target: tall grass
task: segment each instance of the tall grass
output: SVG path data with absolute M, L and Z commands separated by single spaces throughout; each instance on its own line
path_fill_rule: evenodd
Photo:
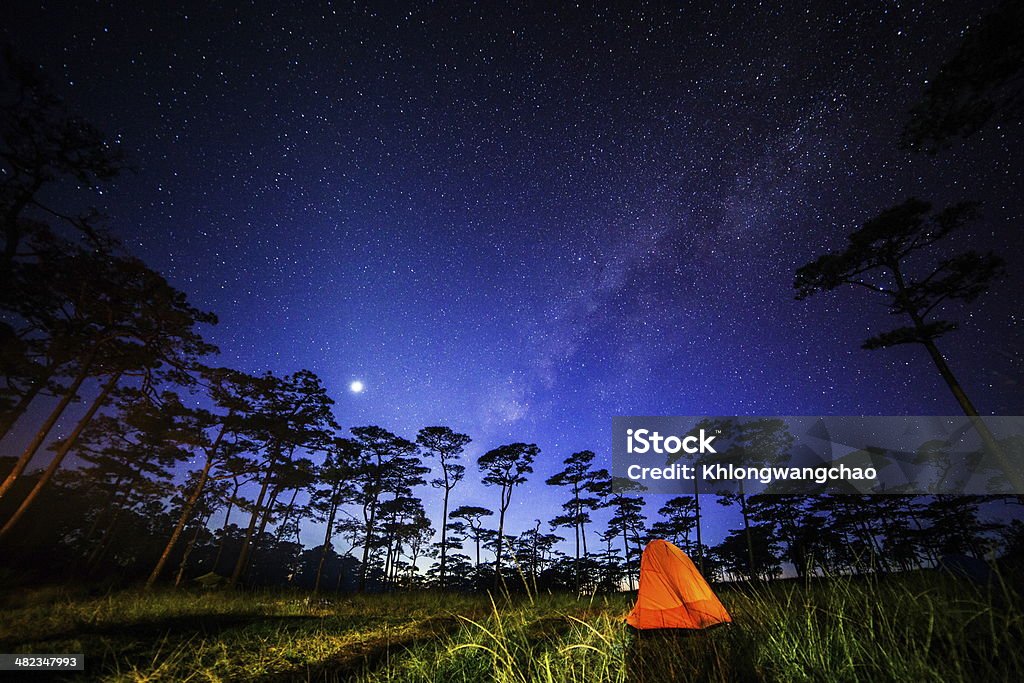
M 796 582 L 722 590 L 722 598 L 734 618 L 734 624 L 697 633 L 631 631 L 620 619 L 630 605 L 621 598 L 599 598 L 591 602 L 538 600 L 509 611 L 496 604 L 486 620 L 465 620 L 461 628 L 440 641 L 414 649 L 389 667 L 364 674 L 361 681 L 495 681 L 501 683 L 684 680 L 688 681 L 807 680 L 832 681 L 941 681 L 1024 680 L 1024 628 L 1018 595 L 1003 582 L 984 587 L 931 575 L 871 580 L 840 578 L 806 584 Z
M 734 624 L 697 633 L 631 631 L 621 620 L 633 603 L 630 595 L 587 597 L 544 595 L 515 599 L 421 593 L 336 598 L 310 602 L 301 593 L 125 592 L 94 598 L 43 592 L 21 598 L 0 611 L 0 650 L 11 652 L 86 652 L 89 679 L 121 681 L 290 679 L 382 682 L 449 681 L 512 683 L 541 682 L 714 681 L 959 681 L 1024 679 L 1024 627 L 1020 597 L 1008 581 L 980 586 L 931 574 L 873 579 L 844 578 L 720 589 L 720 596 L 734 618 Z
M 445 604 L 471 613 L 480 601 L 423 593 L 395 596 L 359 596 L 311 601 L 303 594 L 283 592 L 121 592 L 99 597 L 70 596 L 58 591 L 44 591 L 10 600 L 0 614 L 0 652 L 85 652 L 88 677 L 106 680 L 246 680 L 259 678 L 294 677 L 316 669 L 349 670 L 371 656 L 380 642 L 405 642 L 413 634 L 431 635 L 434 616 L 445 612 Z

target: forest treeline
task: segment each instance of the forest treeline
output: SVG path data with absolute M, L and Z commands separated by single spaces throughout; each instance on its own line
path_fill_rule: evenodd
M 250 374 L 217 364 L 217 349 L 203 337 L 218 318 L 193 306 L 185 295 L 112 238 L 99 214 L 61 204 L 65 186 L 97 187 L 127 170 L 126 158 L 94 126 L 69 112 L 35 68 L 8 55 L 4 65 L 0 199 L 3 247 L 0 253 L 0 439 L 0 554 L 9 580 L 115 580 L 180 585 L 199 577 L 239 585 L 294 585 L 316 590 L 378 590 L 419 587 L 614 590 L 635 586 L 640 551 L 649 538 L 665 538 L 685 549 L 710 577 L 769 579 L 790 567 L 797 574 L 888 572 L 935 566 L 944 555 L 1020 555 L 1024 549 L 1024 527 L 986 521 L 984 497 L 687 494 L 658 502 L 613 481 L 592 450 L 570 454 L 559 472 L 543 481 L 531 477 L 540 451 L 534 443 L 487 444 L 474 463 L 465 456 L 471 437 L 445 426 L 426 426 L 416 434 L 398 435 L 376 425 L 341 427 L 322 379 L 312 372 Z M 966 415 L 979 414 L 936 344 L 957 322 L 934 317 L 954 303 L 969 304 L 1003 274 L 1003 260 L 990 253 L 936 251 L 936 245 L 977 217 L 970 201 L 933 211 L 929 203 L 911 198 L 864 223 L 840 250 L 824 254 L 795 273 L 796 298 L 849 285 L 886 300 L 889 312 L 907 324 L 866 340 L 865 349 L 921 344 Z M 906 126 L 904 144 L 936 154 L 953 138 L 971 136 L 991 118 L 1015 111 L 1003 93 L 1021 71 L 990 77 L 987 110 L 963 109 L 961 91 L 994 53 L 989 33 L 1001 28 L 990 20 L 966 35 L 960 54 L 940 71 Z M 543 485 L 562 491 L 565 501 L 555 516 L 515 530 L 505 523 L 512 502 Z M 737 506 L 744 524 L 715 545 L 703 542 L 704 517 L 714 505 Z M 492 495 L 476 501 L 462 495 L 468 478 L 477 477 Z M 421 496 L 430 486 L 439 492 L 437 509 L 426 509 Z M 304 528 L 323 534 L 312 547 L 302 543 Z M 1000 9 L 1020 25 L 1020 12 L 1006 2 Z M 907 261 L 932 263 L 930 269 L 908 269 Z M 1013 33 L 1002 37 L 1012 51 L 1020 40 Z

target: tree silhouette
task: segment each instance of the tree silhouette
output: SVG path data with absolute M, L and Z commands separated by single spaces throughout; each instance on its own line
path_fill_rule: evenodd
M 78 250 L 71 256 L 72 268 L 58 276 L 58 289 L 70 295 L 63 308 L 63 327 L 54 338 L 75 346 L 80 369 L 75 380 L 28 444 L 0 487 L 0 497 L 4 496 L 35 454 L 88 376 L 103 378 L 100 390 L 68 435 L 56 448 L 54 457 L 33 488 L 0 530 L 0 538 L 6 536 L 39 496 L 83 431 L 124 377 L 135 377 L 144 396 L 153 396 L 153 389 L 166 380 L 185 387 L 193 381 L 187 371 L 196 366 L 203 355 L 214 352 L 216 348 L 204 342 L 196 328 L 199 324 L 216 322 L 216 317 L 191 307 L 183 293 L 170 286 L 165 279 L 136 259 Z
M 937 347 L 935 340 L 958 327 L 955 322 L 930 318 L 942 304 L 956 301 L 971 302 L 987 290 L 991 282 L 1003 274 L 1003 260 L 992 253 L 981 254 L 969 251 L 943 259 L 925 275 L 914 278 L 908 270 L 907 261 L 963 227 L 975 214 L 975 204 L 959 203 L 929 216 L 931 204 L 912 198 L 897 206 L 884 211 L 849 236 L 847 247 L 840 251 L 827 253 L 797 270 L 794 284 L 798 300 L 845 285 L 862 287 L 888 300 L 890 314 L 907 316 L 912 324 L 872 336 L 863 343 L 863 348 L 871 350 L 912 343 L 923 344 L 967 416 L 978 414 Z
M 313 588 L 314 595 L 319 591 L 325 565 L 329 552 L 333 551 L 332 540 L 335 529 L 335 521 L 338 511 L 342 504 L 353 498 L 353 492 L 350 474 L 359 456 L 358 444 L 351 439 L 337 438 L 333 442 L 325 460 L 319 471 L 318 482 L 326 487 L 314 491 L 312 505 L 313 509 L 323 514 L 326 520 L 325 535 L 317 567 Z
M 465 476 L 465 466 L 456 462 L 471 440 L 469 436 L 455 432 L 447 427 L 427 427 L 420 430 L 417 436 L 417 442 L 423 451 L 431 455 L 436 455 L 441 468 L 441 476 L 430 481 L 433 487 L 442 489 L 443 495 L 439 571 L 439 585 L 443 588 L 445 584 L 449 498 L 453 488 Z
M 40 219 L 57 220 L 75 228 L 93 241 L 93 246 L 110 243 L 100 235 L 95 211 L 73 216 L 47 203 L 44 198 L 50 185 L 67 179 L 82 186 L 92 186 L 98 182 L 110 180 L 125 168 L 123 155 L 90 123 L 70 113 L 54 93 L 39 67 L 20 60 L 8 48 L 4 53 L 0 81 L 0 235 L 3 239 L 3 247 L 0 251 L 0 289 L 9 285 L 8 278 L 26 236 L 44 225 Z
M 658 512 L 662 519 L 654 523 L 651 527 L 651 537 L 666 539 L 676 545 L 684 548 L 688 554 L 692 551 L 690 536 L 696 524 L 696 505 L 695 498 L 691 496 L 680 496 L 668 500 L 665 505 L 660 508 Z
M 126 511 L 156 496 L 161 497 L 170 493 L 173 468 L 190 457 L 199 434 L 182 418 L 183 412 L 180 397 L 169 391 L 163 393 L 158 404 L 145 399 L 137 389 L 117 390 L 112 413 L 95 417 L 81 434 L 71 451 L 77 458 L 94 466 L 93 477 L 106 481 L 107 498 L 103 513 L 94 518 L 94 524 L 84 545 L 88 545 L 101 521 L 105 522 L 98 540 L 92 547 L 86 563 L 89 570 L 94 569 L 109 546 L 119 521 L 125 516 Z
M 301 545 L 300 533 L 301 523 L 306 507 L 296 504 L 299 492 L 309 490 L 316 478 L 316 467 L 311 459 L 306 456 L 285 461 L 275 475 L 273 485 L 273 494 L 264 510 L 257 538 L 262 543 L 266 538 L 266 527 L 272 522 L 276 523 L 273 535 L 278 543 L 294 537 L 296 543 Z M 286 495 L 290 491 L 288 502 L 283 502 L 282 494 Z M 319 443 L 316 450 L 322 450 L 329 447 Z
M 820 534 L 819 520 L 811 515 L 807 508 L 810 496 L 775 493 L 765 493 L 748 497 L 746 503 L 749 520 L 755 524 L 769 529 L 782 545 L 784 553 L 783 558 L 792 564 L 798 576 L 802 577 L 810 574 L 813 557 L 813 544 Z
M 899 205 L 883 211 L 849 236 L 847 246 L 840 251 L 827 253 L 797 270 L 794 282 L 798 300 L 845 285 L 862 287 L 886 299 L 889 314 L 908 317 L 911 324 L 874 335 L 863 342 L 863 348 L 873 350 L 904 344 L 920 344 L 925 347 L 937 369 L 966 415 L 977 419 L 978 412 L 952 371 L 935 341 L 944 335 L 957 329 L 957 322 L 934 318 L 941 308 L 955 302 L 970 303 L 987 290 L 992 282 L 1003 275 L 1003 260 L 994 254 L 968 251 L 943 258 L 925 274 L 915 276 L 911 269 L 941 240 L 953 234 L 976 215 L 976 204 L 959 203 L 933 214 L 929 203 L 912 198 Z M 988 449 L 999 461 L 1015 490 L 1024 492 L 1024 480 L 1006 460 L 991 433 L 980 419 L 972 422 Z
M 57 242 L 40 257 L 40 278 L 31 278 L 17 294 L 21 303 L 14 311 L 24 326 L 20 334 L 45 336 L 58 366 L 71 368 L 73 378 L 21 454 L 14 467 L 0 485 L 1 499 L 31 460 L 88 379 L 116 377 L 103 399 L 117 384 L 122 375 L 139 377 L 144 388 L 160 385 L 155 373 L 183 386 L 192 382 L 184 370 L 195 365 L 200 357 L 217 349 L 203 341 L 196 328 L 201 324 L 214 324 L 217 317 L 191 307 L 185 296 L 137 259 L 85 251 L 65 242 Z M 98 410 L 103 401 L 91 403 Z M 34 305 L 45 298 L 46 306 Z
M 192 489 L 182 505 L 180 517 L 157 563 L 146 582 L 146 588 L 151 588 L 156 582 L 203 495 L 210 479 L 225 460 L 237 457 L 253 444 L 244 438 L 246 420 L 252 420 L 255 407 L 253 402 L 260 383 L 260 379 L 225 368 L 201 368 L 200 375 L 218 412 L 196 409 L 187 409 L 178 402 L 174 412 L 193 433 L 193 442 L 204 458 L 204 465 L 195 478 Z M 233 473 L 222 473 L 219 478 L 232 477 Z
M 733 420 L 714 421 L 710 427 L 727 445 L 708 461 L 717 463 L 730 464 L 740 467 L 760 467 L 777 463 L 792 444 L 794 438 L 789 433 L 784 421 L 779 419 L 761 419 L 740 422 Z M 743 521 L 748 548 L 748 566 L 756 567 L 753 535 L 751 531 L 751 514 L 748 506 L 744 480 L 739 479 L 736 490 L 719 491 L 719 503 L 725 506 L 738 504 Z
M 995 531 L 999 525 L 980 519 L 979 506 L 987 501 L 985 496 L 952 495 L 937 495 L 923 505 L 920 512 L 924 522 L 927 524 L 926 541 L 931 547 L 936 558 L 946 555 L 960 555 L 965 554 L 982 559 L 990 548 L 991 540 L 986 540 L 986 536 Z
M 599 503 L 598 499 L 591 494 L 600 486 L 595 470 L 590 469 L 596 455 L 591 451 L 579 451 L 563 461 L 565 468 L 552 476 L 546 481 L 547 485 L 569 487 L 573 497 L 561 506 L 567 513 L 557 517 L 551 521 L 552 528 L 573 528 L 575 536 L 575 588 L 579 591 L 581 579 L 581 540 L 584 558 L 587 554 L 586 537 L 586 523 L 591 521 L 590 512 L 596 509 Z
M 635 588 L 639 570 L 639 560 L 646 537 L 645 529 L 646 521 L 643 511 L 646 501 L 642 498 L 635 496 L 629 496 L 619 493 L 612 496 L 612 514 L 608 521 L 608 527 L 618 529 L 623 540 L 624 562 L 626 573 L 630 583 L 631 590 Z
M 608 521 L 606 531 L 603 536 L 609 544 L 613 537 L 621 537 L 623 545 L 623 569 L 632 590 L 635 586 L 634 559 L 640 557 L 646 535 L 645 530 L 646 520 L 642 511 L 646 501 L 641 497 L 626 495 L 631 492 L 639 492 L 646 488 L 637 481 L 624 478 L 614 478 L 603 468 L 596 473 L 597 484 L 596 491 L 601 500 L 602 506 L 612 510 L 612 514 Z
M 463 520 L 467 527 L 467 534 L 473 539 L 475 546 L 475 569 L 479 577 L 481 561 L 481 543 L 484 534 L 483 519 L 485 517 L 493 516 L 494 512 L 487 508 L 476 506 L 461 506 L 451 512 L 449 518 L 456 520 Z
M 211 443 L 206 437 L 206 431 L 214 420 L 213 415 L 206 411 L 188 409 L 178 400 L 170 401 L 165 399 L 162 406 L 162 417 L 176 421 L 172 428 L 177 437 L 187 439 L 187 448 L 184 452 L 187 457 L 194 456 L 196 450 L 203 450 L 205 455 L 205 464 L 192 481 L 185 482 L 192 485 L 182 504 L 179 519 L 157 563 L 146 582 L 145 587 L 150 589 L 161 573 L 187 524 L 191 521 L 193 513 L 203 494 L 226 430 L 225 424 Z M 159 430 L 158 434 L 163 435 L 167 430 Z
M 422 476 L 424 471 L 414 454 L 418 451 L 415 444 L 377 426 L 355 427 L 351 431 L 360 449 L 359 460 L 352 470 L 352 480 L 356 487 L 356 502 L 361 506 L 364 525 L 363 530 L 362 553 L 358 591 L 363 593 L 366 589 L 371 553 L 374 546 L 382 494 L 391 493 L 398 497 L 413 486 L 423 483 Z
M 727 570 L 736 575 L 746 576 L 751 579 L 771 579 L 781 574 L 782 569 L 779 560 L 779 548 L 776 540 L 769 527 L 757 525 L 744 530 L 731 530 L 730 534 L 713 550 Z
M 70 380 L 77 387 L 88 378 L 91 368 L 82 366 L 79 339 L 67 333 L 76 330 L 65 310 L 69 300 L 74 302 L 74 292 L 66 290 L 63 274 L 69 266 L 73 268 L 83 260 L 72 244 L 56 239 L 37 239 L 33 239 L 37 253 L 31 262 L 19 263 L 17 269 L 9 275 L 6 286 L 0 286 L 0 309 L 7 321 L 0 321 L 0 367 L 4 380 L 0 393 L 0 439 L 8 432 L 38 396 L 47 394 L 62 398 L 68 396 L 67 387 L 62 386 L 62 380 Z M 87 276 L 86 268 L 80 273 Z
M 230 454 L 225 457 L 222 466 L 225 479 L 230 479 L 225 497 L 226 507 L 224 520 L 219 531 L 214 534 L 218 539 L 217 550 L 210 564 L 210 572 L 218 573 L 225 548 L 230 538 L 231 520 L 234 509 L 245 509 L 248 503 L 241 493 L 241 489 L 259 475 L 259 465 L 246 453 L 240 452 L 236 454 Z
M 423 549 L 427 538 L 434 533 L 425 514 L 421 500 L 411 495 L 410 490 L 406 489 L 398 493 L 392 498 L 381 503 L 379 510 L 379 526 L 381 534 L 381 543 L 385 549 L 383 568 L 383 575 L 387 584 L 392 586 L 396 584 L 403 566 L 402 557 L 404 548 L 409 545 L 411 565 L 415 563 Z M 407 580 L 413 567 L 405 565 Z
M 208 526 L 211 517 L 224 504 L 230 484 L 222 479 L 210 479 L 203 488 L 201 497 L 193 506 L 191 523 L 193 528 L 193 532 L 182 553 L 173 584 L 175 588 L 180 586 L 189 565 L 190 559 L 201 537 L 209 541 L 213 537 Z M 199 478 L 193 472 L 186 481 L 185 490 L 194 490 L 197 485 L 194 481 Z
M 527 569 L 527 588 L 535 594 L 537 593 L 539 576 L 543 572 L 556 544 L 565 539 L 552 534 L 540 534 L 541 519 L 534 519 L 534 526 L 519 536 L 518 541 L 513 550 L 514 557 L 519 566 Z
M 694 476 L 693 481 L 693 500 L 694 524 L 696 539 L 697 565 L 702 575 L 706 569 L 706 547 L 703 541 L 702 533 L 703 533 L 700 483 L 703 478 Z M 681 458 L 685 458 L 690 461 L 695 469 L 709 461 L 709 454 L 694 453 L 688 454 L 682 452 L 668 457 L 668 465 Z M 708 432 L 721 427 L 717 422 L 709 419 L 703 419 L 687 432 L 687 436 L 699 436 L 701 430 Z
M 496 591 L 502 581 L 502 564 L 504 544 L 504 526 L 505 516 L 510 503 L 513 488 L 527 481 L 526 475 L 533 472 L 532 462 L 539 453 L 539 449 L 535 444 L 514 443 L 504 445 L 487 452 L 478 459 L 478 466 L 485 475 L 482 482 L 486 485 L 500 487 L 499 526 L 498 530 L 494 586 Z
M 248 526 L 230 581 L 232 586 L 237 584 L 248 567 L 253 541 L 257 536 L 257 526 L 261 537 L 272 513 L 276 498 L 284 488 L 290 473 L 304 465 L 293 460 L 297 450 L 326 450 L 330 444 L 335 425 L 331 411 L 332 401 L 318 376 L 306 369 L 280 378 L 268 373 L 260 378 L 260 389 L 257 408 L 253 417 L 248 423 L 252 440 L 260 444 L 265 457 L 262 466 L 260 490 L 252 509 Z

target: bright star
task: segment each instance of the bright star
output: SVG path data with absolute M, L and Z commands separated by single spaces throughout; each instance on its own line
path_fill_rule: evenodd
M 358 380 L 356 380 L 351 382 L 349 388 L 351 392 L 356 393 L 361 393 L 364 389 L 364 383 Z

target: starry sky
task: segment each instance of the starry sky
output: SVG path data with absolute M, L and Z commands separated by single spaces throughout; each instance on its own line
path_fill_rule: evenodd
M 470 457 L 509 440 L 536 442 L 543 450 L 532 483 L 512 498 L 511 532 L 553 515 L 565 495 L 541 484 L 571 452 L 589 447 L 609 466 L 613 415 L 957 414 L 957 405 L 920 347 L 863 352 L 860 341 L 893 323 L 867 292 L 842 290 L 800 302 L 793 300 L 792 272 L 881 210 L 915 194 L 940 206 L 968 198 L 983 201 L 982 218 L 957 240 L 1010 256 L 1010 276 L 968 311 L 953 311 L 963 326 L 940 345 L 982 413 L 1022 414 L 1019 259 L 1021 131 L 994 126 L 934 157 L 899 150 L 898 135 L 907 111 L 963 33 L 993 3 L 877 2 L 703 2 L 631 6 L 484 3 L 348 4 L 314 3 L 71 3 L 14 1 L 2 9 L 2 39 L 44 68 L 68 102 L 123 146 L 138 170 L 97 191 L 65 191 L 64 202 L 99 205 L 126 246 L 222 320 L 208 335 L 222 349 L 221 363 L 249 371 L 313 369 L 327 382 L 342 425 L 378 424 L 410 438 L 422 426 L 443 423 L 473 436 Z M 495 504 L 472 472 L 454 495 L 455 503 Z M 724 508 L 710 518 L 712 541 L 736 522 Z M 356 378 L 366 384 L 359 395 L 346 390 Z

